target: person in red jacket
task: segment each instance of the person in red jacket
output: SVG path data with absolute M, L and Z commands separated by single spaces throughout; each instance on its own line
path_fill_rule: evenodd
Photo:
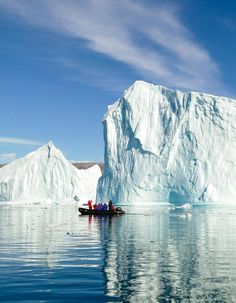
M 92 200 L 89 200 L 88 202 L 88 206 L 91 211 L 92 209 Z

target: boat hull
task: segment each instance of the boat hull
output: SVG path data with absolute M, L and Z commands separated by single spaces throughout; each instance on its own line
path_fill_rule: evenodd
M 85 208 L 79 208 L 78 211 L 83 215 L 90 215 L 103 216 L 107 216 L 122 215 L 126 213 L 123 210 L 119 209 L 113 210 L 115 211 L 106 210 L 108 211 L 99 210 L 101 211 L 96 210 L 92 210 Z

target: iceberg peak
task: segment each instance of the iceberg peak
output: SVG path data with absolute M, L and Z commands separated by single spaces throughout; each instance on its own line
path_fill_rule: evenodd
M 35 156 L 44 158 L 44 157 L 48 159 L 55 157 L 64 161 L 65 158 L 62 152 L 54 145 L 53 141 L 49 141 L 48 143 L 40 147 L 35 151 L 27 155 L 31 157 L 33 155 Z
M 52 140 L 50 141 L 46 144 L 48 147 L 49 148 L 56 148 Z
M 48 152 L 46 151 L 57 150 L 58 150 L 56 146 L 54 145 L 53 141 L 49 141 L 48 143 L 40 147 L 35 151 L 37 152 L 44 151 Z

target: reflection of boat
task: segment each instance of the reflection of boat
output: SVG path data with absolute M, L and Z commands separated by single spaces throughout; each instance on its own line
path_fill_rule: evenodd
M 111 216 L 116 215 L 120 215 L 125 214 L 125 211 L 124 211 L 119 207 L 117 208 L 113 211 L 108 210 L 104 211 L 106 210 L 93 210 L 85 208 L 79 208 L 78 211 L 83 215 L 93 215 L 104 216 L 108 215 Z

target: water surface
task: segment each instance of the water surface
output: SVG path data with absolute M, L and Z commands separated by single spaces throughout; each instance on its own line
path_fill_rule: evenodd
M 165 206 L 157 208 L 147 209 L 143 213 L 138 209 L 127 208 L 128 212 L 125 216 L 111 218 L 105 217 L 101 218 L 97 217 L 79 216 L 76 206 L 45 206 L 41 205 L 31 206 L 0 204 L 0 302 L 167 302 L 236 302 L 236 208 L 210 207 L 194 208 L 186 211 L 171 209 Z

